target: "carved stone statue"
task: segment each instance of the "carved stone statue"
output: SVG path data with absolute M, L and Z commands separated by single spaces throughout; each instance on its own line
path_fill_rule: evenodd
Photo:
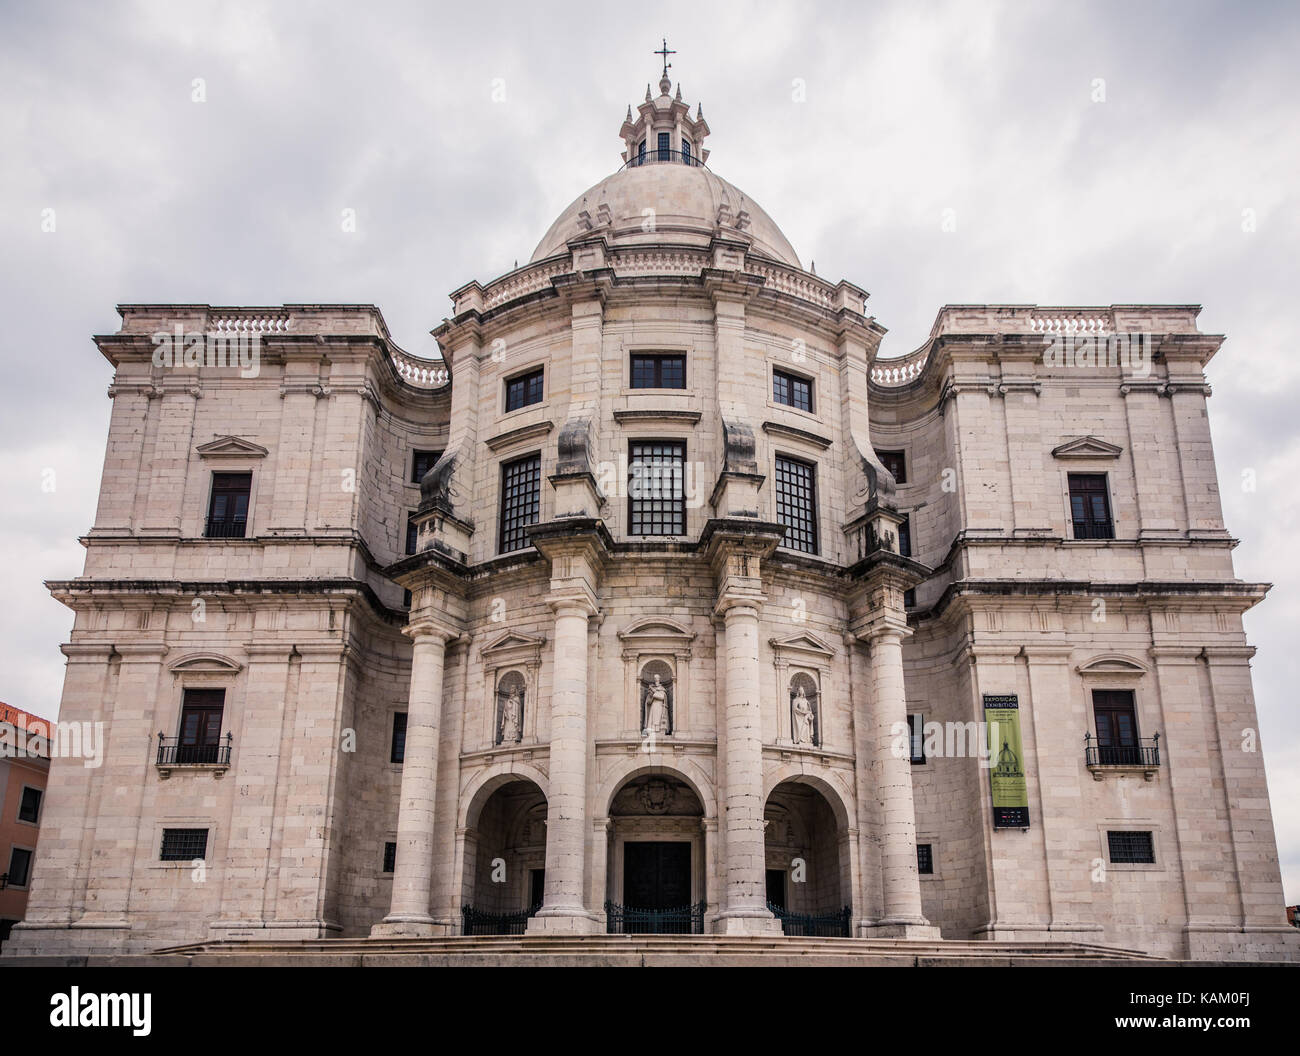
M 512 687 L 509 695 L 503 705 L 500 732 L 500 743 L 507 744 L 520 743 L 522 735 L 522 701 L 517 687 Z
M 661 681 L 660 675 L 656 673 L 651 683 L 646 686 L 645 699 L 646 728 L 644 732 L 667 736 L 670 724 L 669 689 Z
M 802 684 L 798 689 L 792 702 L 793 734 L 793 742 L 798 745 L 814 745 L 814 721 L 815 717 L 811 703 L 807 698 Z

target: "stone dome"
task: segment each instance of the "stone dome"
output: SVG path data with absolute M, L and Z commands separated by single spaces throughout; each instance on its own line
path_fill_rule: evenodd
M 539 243 L 530 260 L 536 262 L 564 252 L 568 241 L 607 224 L 606 236 L 614 246 L 673 244 L 704 248 L 723 227 L 727 235 L 752 239 L 753 251 L 797 268 L 803 268 L 792 246 L 769 215 L 742 191 L 698 164 L 659 163 L 628 167 L 596 184 L 563 211 Z M 654 210 L 654 227 L 648 231 L 646 208 Z

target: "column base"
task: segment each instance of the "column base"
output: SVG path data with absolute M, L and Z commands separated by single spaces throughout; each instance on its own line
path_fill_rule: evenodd
M 781 922 L 767 910 L 761 911 L 745 911 L 721 914 L 714 923 L 714 933 L 724 935 L 755 935 L 780 936 L 784 935 Z
M 899 938 L 907 940 L 928 941 L 937 941 L 941 939 L 940 927 L 931 924 L 925 917 L 886 918 L 872 922 L 864 922 L 860 924 L 860 937 L 871 938 Z
M 554 907 L 549 910 L 545 907 L 528 920 L 526 935 L 562 934 L 573 935 L 600 934 L 603 930 L 602 923 L 581 907 Z
M 370 938 L 375 939 L 410 938 L 428 938 L 448 935 L 452 932 L 447 924 L 435 921 L 431 916 L 390 916 L 371 927 Z

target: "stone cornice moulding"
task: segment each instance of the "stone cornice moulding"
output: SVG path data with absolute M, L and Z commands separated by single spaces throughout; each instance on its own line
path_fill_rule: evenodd
M 833 443 L 832 439 L 810 431 L 768 420 L 763 422 L 761 427 L 765 433 L 786 439 L 790 439 L 814 445 L 824 450 L 830 448 Z
M 1123 451 L 1122 447 L 1109 443 L 1094 436 L 1089 435 L 1069 440 L 1052 450 L 1053 457 L 1060 459 L 1080 459 L 1119 458 Z
M 693 426 L 701 420 L 702 415 L 700 411 L 681 409 L 617 409 L 612 412 L 615 421 L 621 424 L 629 422 L 653 422 L 660 421 L 676 423 L 688 423 Z
M 543 421 L 509 430 L 487 439 L 485 443 L 491 450 L 496 451 L 515 443 L 547 436 L 554 428 L 554 423 L 549 420 Z
M 269 453 L 268 449 L 238 436 L 226 435 L 196 446 L 195 450 L 201 458 L 211 459 L 228 458 L 265 458 Z

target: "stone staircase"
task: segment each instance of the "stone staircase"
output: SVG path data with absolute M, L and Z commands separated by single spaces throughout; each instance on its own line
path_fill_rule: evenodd
M 267 941 L 251 940 L 206 942 L 160 949 L 149 954 L 91 956 L 76 958 L 12 958 L 11 965 L 20 960 L 46 964 L 218 966 L 414 966 L 437 967 L 514 966 L 550 967 L 723 966 L 1096 966 L 1173 963 L 1135 950 L 1081 943 L 1020 943 L 947 940 L 796 938 L 757 936 L 603 935 L 577 936 L 544 936 L 452 937 L 417 939 L 333 939 L 302 941 Z

